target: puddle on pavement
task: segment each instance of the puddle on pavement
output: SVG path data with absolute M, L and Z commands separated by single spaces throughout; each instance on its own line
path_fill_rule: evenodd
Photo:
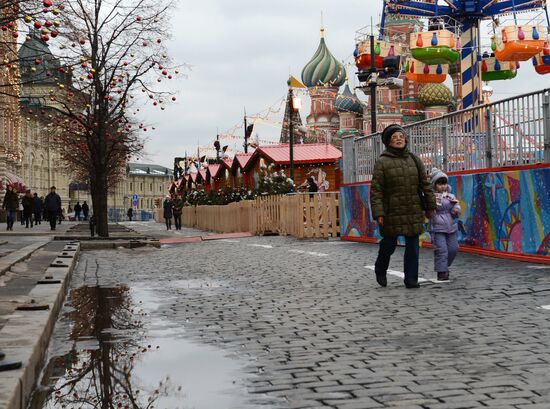
M 150 316 L 159 306 L 158 298 L 149 288 L 121 285 L 116 287 L 85 286 L 72 289 L 62 310 L 49 347 L 48 356 L 39 387 L 35 390 L 29 409 L 78 408 L 113 408 L 146 409 L 161 408 L 165 409 L 180 408 L 210 409 L 227 408 L 252 409 L 275 407 L 267 400 L 262 398 L 251 400 L 243 384 L 245 362 L 229 358 L 224 352 L 212 347 L 193 343 L 182 337 L 184 328 L 163 318 Z

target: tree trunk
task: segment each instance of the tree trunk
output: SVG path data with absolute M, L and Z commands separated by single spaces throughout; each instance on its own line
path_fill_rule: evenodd
M 108 215 L 107 196 L 108 198 L 107 180 L 105 172 L 97 171 L 95 181 L 92 185 L 92 192 L 93 207 L 96 225 L 96 230 L 99 237 L 109 237 L 108 226 Z

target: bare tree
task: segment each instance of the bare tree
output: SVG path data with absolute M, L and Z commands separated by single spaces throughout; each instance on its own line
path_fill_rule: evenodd
M 49 118 L 51 130 L 68 168 L 81 180 L 89 183 L 97 225 L 98 235 L 108 237 L 107 198 L 109 189 L 117 183 L 124 171 L 127 161 L 143 149 L 143 139 L 148 127 L 138 119 L 140 101 L 145 101 L 163 110 L 166 103 L 175 99 L 167 90 L 163 83 L 179 73 L 171 64 L 162 41 L 168 37 L 169 13 L 173 5 L 172 1 L 142 0 L 65 0 L 58 36 L 64 40 L 59 47 L 59 53 L 65 62 L 60 68 L 61 74 L 69 73 L 73 76 L 70 84 L 59 82 L 58 88 L 50 94 L 51 106 L 55 113 Z

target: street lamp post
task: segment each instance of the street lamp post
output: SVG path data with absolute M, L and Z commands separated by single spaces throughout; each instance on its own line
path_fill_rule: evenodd
M 290 177 L 294 182 L 294 154 L 293 150 L 294 146 L 293 135 L 293 120 L 292 122 L 294 110 L 293 105 L 293 91 L 290 87 L 289 94 L 289 103 L 291 108 L 289 118 L 289 149 L 290 171 Z
M 371 118 L 371 133 L 376 133 L 377 127 L 376 104 L 376 98 L 377 76 L 377 70 L 375 64 L 375 54 L 374 35 L 370 34 L 370 56 L 371 62 L 369 82 L 370 92 Z
M 289 88 L 289 99 L 288 103 L 290 106 L 289 125 L 289 150 L 290 172 L 290 177 L 294 183 L 294 147 L 293 124 L 293 120 L 295 113 L 299 112 L 301 106 L 301 102 L 300 98 L 294 96 L 293 92 L 293 88 L 291 86 L 291 81 L 290 78 L 288 82 Z

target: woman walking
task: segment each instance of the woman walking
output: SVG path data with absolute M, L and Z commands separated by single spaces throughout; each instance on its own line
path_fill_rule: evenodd
M 7 188 L 2 205 L 2 208 L 6 210 L 7 220 L 7 230 L 13 230 L 13 225 L 16 217 L 16 213 L 19 207 L 19 198 L 16 192 L 14 187 L 12 185 L 8 185 Z
M 382 238 L 375 266 L 376 280 L 380 286 L 386 287 L 387 283 L 386 275 L 391 256 L 395 251 L 398 236 L 404 236 L 406 244 L 404 258 L 404 283 L 407 288 L 418 288 L 419 236 L 423 231 L 424 217 L 430 218 L 436 207 L 433 190 L 426 176 L 426 172 L 421 160 L 412 154 L 408 148 L 408 139 L 404 130 L 401 126 L 394 124 L 383 130 L 382 141 L 386 147 L 374 166 L 373 177 L 371 185 L 371 205 L 373 217 L 377 221 Z
M 167 229 L 167 230 L 171 230 L 171 221 L 173 214 L 173 204 L 170 196 L 167 196 L 163 203 L 163 207 L 164 217 Z

